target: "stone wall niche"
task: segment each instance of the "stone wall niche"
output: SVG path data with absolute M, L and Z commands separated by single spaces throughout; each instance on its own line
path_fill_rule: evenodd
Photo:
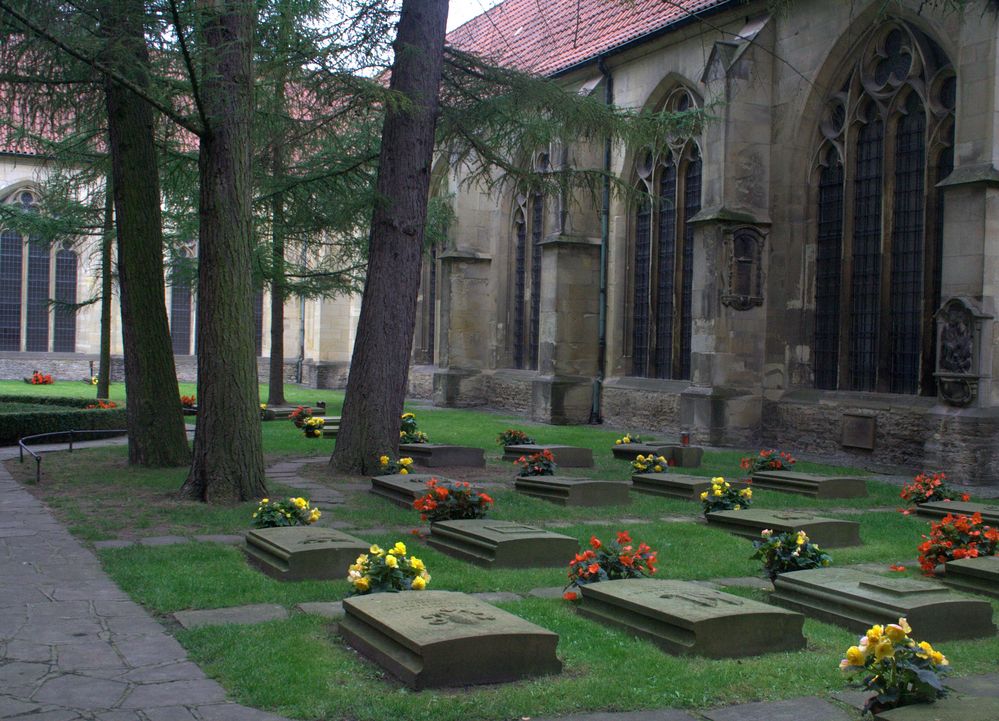
M 982 342 L 987 330 L 991 330 L 992 315 L 983 310 L 980 302 L 968 297 L 952 297 L 943 303 L 935 316 L 937 327 L 937 365 L 935 374 L 939 399 L 947 405 L 962 408 L 988 406 L 990 401 L 987 381 L 991 376 L 991 344 Z M 985 393 L 981 392 L 984 379 Z

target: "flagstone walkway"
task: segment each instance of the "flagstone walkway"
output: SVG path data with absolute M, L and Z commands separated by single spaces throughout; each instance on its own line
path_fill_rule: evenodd
M 128 598 L 105 574 L 93 553 L 82 546 L 39 502 L 16 483 L 4 467 L 0 465 L 0 718 L 29 721 L 72 721 L 80 719 L 102 721 L 283 721 L 278 717 L 226 701 L 225 691 L 188 660 L 185 650 L 147 612 Z

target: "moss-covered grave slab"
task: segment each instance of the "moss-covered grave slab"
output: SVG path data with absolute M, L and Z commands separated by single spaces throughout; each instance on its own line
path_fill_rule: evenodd
M 986 638 L 995 635 L 996 628 L 992 620 L 992 606 L 988 601 L 970 598 L 954 592 L 941 584 L 917 579 L 885 577 L 850 569 L 825 568 L 781 574 L 776 578 L 772 601 L 819 620 L 837 624 L 857 633 L 863 633 L 873 625 L 893 622 L 900 617 L 906 617 L 916 638 L 934 643 L 948 640 Z
M 795 472 L 796 471 L 761 471 L 751 475 L 754 488 L 802 495 L 820 499 L 855 498 L 866 497 L 868 493 L 865 478 L 857 476 L 828 476 Z
M 671 654 L 691 654 L 715 658 L 742 657 L 774 652 L 799 650 L 806 645 L 802 630 L 804 618 L 801 614 L 749 599 L 710 589 L 690 582 L 654 579 L 630 579 L 589 584 L 580 587 L 581 600 L 578 607 L 580 613 L 601 623 L 615 625 L 653 642 Z
M 399 593 L 384 593 L 346 598 L 343 603 L 345 615 L 339 624 L 339 632 L 350 645 L 411 688 L 451 687 L 511 681 L 529 677 L 560 673 L 562 666 L 555 653 L 559 635 L 466 594 L 446 591 L 410 591 Z
M 520 493 L 561 505 L 594 507 L 598 506 L 621 505 L 630 503 L 629 491 L 632 485 L 631 481 L 613 481 L 562 476 L 522 476 L 515 479 L 515 490 Z
M 434 522 L 426 542 L 432 547 L 457 558 L 482 566 L 518 568 L 566 566 L 578 551 L 578 542 L 575 538 L 519 523 L 486 519 L 471 519 Z

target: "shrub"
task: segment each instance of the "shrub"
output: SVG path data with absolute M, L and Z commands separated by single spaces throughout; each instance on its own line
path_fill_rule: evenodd
M 253 527 L 258 528 L 285 527 L 299 525 L 309 525 L 316 522 L 321 516 L 320 510 L 316 507 L 311 507 L 307 499 L 300 497 L 291 497 L 286 500 L 272 501 L 267 498 L 261 499 L 256 510 L 252 516 Z
M 949 662 L 943 654 L 937 651 L 927 641 L 917 642 L 909 636 L 912 630 L 904 617 L 895 624 L 872 626 L 855 646 L 850 646 L 839 668 L 852 677 L 863 676 L 857 685 L 875 693 L 864 706 L 864 714 L 911 704 L 931 702 L 947 694 L 940 677 L 949 671 Z
M 401 418 L 400 433 L 400 443 L 414 444 L 429 443 L 429 437 L 425 432 L 418 430 L 415 414 L 408 412 L 402 414 Z
M 368 554 L 361 554 L 348 569 L 348 579 L 353 587 L 352 595 L 363 595 L 379 592 L 419 591 L 425 589 L 430 582 L 431 577 L 422 561 L 414 556 L 407 556 L 406 546 L 401 542 L 396 542 L 392 549 L 387 552 L 376 545 L 371 546 Z
M 619 531 L 615 540 L 604 543 L 595 536 L 591 536 L 589 549 L 577 554 L 570 562 L 568 574 L 569 582 L 563 595 L 568 600 L 576 600 L 578 596 L 573 589 L 583 585 L 604 581 L 648 577 L 656 572 L 657 553 L 644 543 L 640 543 L 637 548 L 632 547 L 633 541 L 627 531 Z
M 520 476 L 532 476 L 555 475 L 557 470 L 557 466 L 554 455 L 549 449 L 545 449 L 540 452 L 532 454 L 528 456 L 522 456 L 513 464 L 517 464 L 521 467 Z
M 911 506 L 931 502 L 942 502 L 951 501 L 959 498 L 963 501 L 968 501 L 971 497 L 966 493 L 959 493 L 946 484 L 946 474 L 942 472 L 937 472 L 930 475 L 921 473 L 916 476 L 911 483 L 904 485 L 899 496 Z
M 737 491 L 722 477 L 714 477 L 710 490 L 701 493 L 700 498 L 705 513 L 728 510 L 739 510 L 750 507 L 752 502 L 752 489 L 747 487 Z
M 790 453 L 773 449 L 768 450 L 761 450 L 756 457 L 743 457 L 740 461 L 740 465 L 742 469 L 747 470 L 750 475 L 757 472 L 772 470 L 784 470 L 789 468 L 797 462 Z
M 525 432 L 517 429 L 507 429 L 497 436 L 497 443 L 502 446 L 534 444 L 536 441 Z
M 755 553 L 749 558 L 762 561 L 764 571 L 772 582 L 777 576 L 783 573 L 829 566 L 832 560 L 830 556 L 821 550 L 818 544 L 812 543 L 804 531 L 775 533 L 769 529 L 761 531 L 761 539 L 754 541 Z
M 651 453 L 646 456 L 639 454 L 631 464 L 635 473 L 656 472 L 654 473 L 667 472 L 671 462 L 663 456 L 656 456 Z
M 400 474 L 405 475 L 410 473 L 413 462 L 412 458 L 407 457 L 403 457 L 396 461 L 386 454 L 379 457 L 379 472 L 385 475 L 392 474 Z
M 86 431 L 93 430 L 121 430 L 126 428 L 125 408 L 121 407 L 102 409 L 87 409 L 87 405 L 96 405 L 92 399 L 59 397 L 40 397 L 20 395 L 2 395 L 0 399 L 0 403 L 26 403 L 51 407 L 51 410 L 34 411 L 0 414 L 0 444 L 14 444 L 23 437 L 39 434 L 60 432 L 72 430 Z
M 490 496 L 471 487 L 470 483 L 455 481 L 439 481 L 435 477 L 426 482 L 428 493 L 413 502 L 413 507 L 421 513 L 421 520 L 433 522 L 450 520 L 473 519 L 484 518 L 494 501 Z
M 981 513 L 976 513 L 970 516 L 948 514 L 938 523 L 931 523 L 931 533 L 918 548 L 920 566 L 924 574 L 932 576 L 936 566 L 951 560 L 994 555 L 999 544 L 999 528 L 983 525 Z

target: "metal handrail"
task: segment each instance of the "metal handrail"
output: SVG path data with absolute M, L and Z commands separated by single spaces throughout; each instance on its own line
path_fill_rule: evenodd
M 91 434 L 105 434 L 117 436 L 127 435 L 127 429 L 100 429 L 78 430 L 71 429 L 69 430 L 52 432 L 22 437 L 18 442 L 20 463 L 24 463 L 24 453 L 26 452 L 36 461 L 36 483 L 40 485 L 40 467 L 42 457 L 41 453 L 36 453 L 26 446 L 26 442 L 54 436 L 68 436 L 68 451 L 72 453 L 74 437 L 78 435 Z

